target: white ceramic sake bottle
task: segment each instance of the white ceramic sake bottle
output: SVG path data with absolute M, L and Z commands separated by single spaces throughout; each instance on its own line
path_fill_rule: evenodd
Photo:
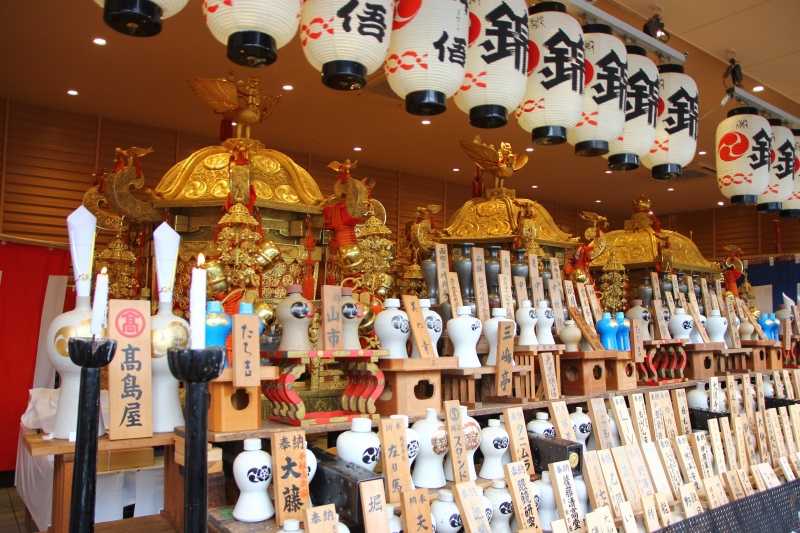
M 684 309 L 680 307 L 676 307 L 674 313 L 670 319 L 668 325 L 669 330 L 673 340 L 683 339 L 690 340 L 690 334 L 694 326 L 694 322 L 691 316 L 686 314 Z
M 419 435 L 420 446 L 412 474 L 412 481 L 416 487 L 433 488 L 442 488 L 446 483 L 443 465 L 444 456 L 448 449 L 446 433 L 446 429 L 443 422 L 439 420 L 437 410 L 429 407 L 424 418 L 415 422 L 412 427 Z
M 583 411 L 582 407 L 577 406 L 573 412 L 569 415 L 572 421 L 574 431 L 579 443 L 582 445 L 584 453 L 586 452 L 586 441 L 592 433 L 592 427 L 591 418 L 585 413 Z
M 483 335 L 486 339 L 489 345 L 489 351 L 486 362 L 486 366 L 495 366 L 497 362 L 498 333 L 500 321 L 506 320 L 506 309 L 502 307 L 491 309 L 491 318 L 487 320 L 483 323 Z
M 152 401 L 153 411 L 152 428 L 155 433 L 172 432 L 176 426 L 183 426 L 185 422 L 179 396 L 179 383 L 169 369 L 167 350 L 171 348 L 187 348 L 189 344 L 189 325 L 187 321 L 173 313 L 173 290 L 180 240 L 180 235 L 164 221 L 153 233 L 153 242 L 155 253 L 155 262 L 158 285 L 158 312 L 151 317 L 152 393 Z
M 431 503 L 431 510 L 435 519 L 436 528 L 436 533 L 458 533 L 462 528 L 462 521 L 459 509 L 455 501 L 454 496 L 452 491 L 448 489 L 443 489 L 438 492 L 438 499 Z
M 407 343 L 410 336 L 410 326 L 407 314 L 400 309 L 400 300 L 395 298 L 387 298 L 384 303 L 384 308 L 376 317 L 374 323 L 374 330 L 380 342 L 381 349 L 389 351 L 389 355 L 384 358 L 389 359 L 403 359 L 408 358 Z
M 243 440 L 244 451 L 238 454 L 233 464 L 233 475 L 240 492 L 237 502 L 232 514 L 235 519 L 242 522 L 259 522 L 271 518 L 275 513 L 275 508 L 268 495 L 267 490 L 272 478 L 272 467 L 271 456 L 266 452 L 262 450 L 261 440 L 257 438 Z
M 76 308 L 58 316 L 50 324 L 47 335 L 47 353 L 50 361 L 59 375 L 60 382 L 59 397 L 52 434 L 56 439 L 69 439 L 71 433 L 77 432 L 77 425 L 81 367 L 71 361 L 68 350 L 68 340 L 73 337 L 91 337 L 90 328 L 92 309 L 90 300 L 96 224 L 96 218 L 82 205 L 67 217 L 70 247 L 76 294 Z M 104 435 L 103 419 L 101 415 L 98 426 L 98 435 Z
M 694 389 L 690 390 L 687 394 L 687 406 L 691 408 L 710 409 L 710 398 L 708 393 L 706 390 L 704 382 L 700 381 L 696 385 Z
M 395 514 L 395 506 L 391 504 L 387 504 L 386 506 L 389 524 L 389 533 L 403 533 L 403 524 L 401 518 Z
M 309 336 L 308 331 L 313 315 L 313 308 L 308 300 L 302 294 L 302 285 L 292 284 L 286 287 L 287 295 L 275 308 L 276 319 L 281 324 L 282 332 L 279 347 L 279 351 L 309 351 L 312 347 Z
M 547 412 L 541 411 L 537 411 L 534 416 L 533 420 L 527 424 L 527 430 L 529 434 L 534 434 L 546 437 L 555 437 L 555 432 L 553 424 L 549 420 L 549 416 Z
M 305 448 L 306 461 L 308 476 L 308 482 L 310 483 L 313 479 L 317 471 L 318 461 L 315 455 L 312 451 L 308 449 L 308 442 L 304 442 Z
M 552 327 L 555 320 L 553 312 L 549 307 L 547 300 L 541 300 L 537 302 L 537 308 L 536 312 L 538 319 L 536 326 L 536 336 L 539 344 L 544 345 L 553 345 L 555 342 L 552 331 Z
M 282 528 L 277 531 L 277 533 L 302 533 L 305 531 L 300 528 L 300 521 L 296 519 L 285 519 Z
M 458 358 L 460 368 L 480 368 L 481 364 L 477 354 L 476 348 L 482 332 L 482 324 L 477 318 L 470 316 L 471 308 L 468 306 L 460 306 L 456 308 L 457 316 L 447 322 L 447 331 L 453 344 L 454 356 Z
M 431 304 L 430 299 L 420 299 L 419 304 L 422 311 L 424 321 L 429 334 L 434 354 L 437 358 L 439 356 L 437 344 L 443 332 L 443 324 L 442 317 L 436 312 L 431 309 Z M 416 343 L 412 342 L 412 349 L 411 358 L 417 358 L 421 357 L 418 349 Z
M 711 343 L 718 343 L 720 342 L 725 343 L 725 334 L 728 329 L 728 320 L 721 316 L 719 309 L 712 309 L 709 313 L 706 324 L 707 331 Z
M 573 320 L 566 320 L 559 336 L 560 341 L 565 345 L 565 352 L 576 352 L 580 351 L 580 343 L 582 338 L 582 334 L 576 324 Z
M 341 287 L 342 332 L 342 344 L 344 350 L 359 350 L 362 348 L 359 336 L 359 327 L 364 315 L 363 305 L 352 297 L 352 287 Z
M 484 491 L 484 496 L 488 498 L 492 505 L 492 518 L 490 524 L 492 533 L 512 533 L 510 526 L 510 521 L 513 515 L 513 505 L 511 495 L 507 487 L 505 479 L 496 479 L 492 481 L 492 486 Z
M 488 419 L 488 426 L 481 431 L 481 441 L 480 448 L 484 458 L 482 466 L 478 475 L 482 478 L 491 480 L 504 478 L 505 474 L 501 461 L 502 457 L 509 445 L 509 437 L 504 427 L 501 426 L 499 419 Z
M 337 453 L 340 458 L 348 462 L 351 462 L 369 470 L 373 472 L 380 457 L 380 440 L 378 435 L 372 431 L 371 420 L 364 418 L 356 418 L 351 421 L 351 429 L 339 435 L 336 442 Z
M 540 479 L 534 482 L 539 491 L 540 497 L 538 511 L 543 532 L 544 531 L 552 531 L 551 522 L 559 519 L 559 516 L 554 492 L 554 488 L 552 484 L 549 471 L 543 471 Z
M 642 340 L 647 341 L 651 340 L 650 329 L 650 320 L 651 318 L 650 311 L 642 306 L 642 300 L 638 299 L 631 300 L 631 306 L 625 313 L 626 318 L 631 319 L 641 319 L 643 324 L 642 327 Z
M 520 334 L 518 340 L 518 346 L 528 346 L 538 344 L 538 340 L 536 336 L 536 325 L 538 321 L 537 311 L 533 308 L 530 300 L 523 300 L 519 308 L 515 314 L 516 321 L 519 326 Z

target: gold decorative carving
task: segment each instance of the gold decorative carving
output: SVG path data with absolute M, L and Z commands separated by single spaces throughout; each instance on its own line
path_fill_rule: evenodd
M 144 176 L 138 173 L 135 166 L 129 165 L 116 172 L 112 172 L 106 176 L 105 195 L 109 205 L 113 211 L 133 221 L 144 222 L 161 222 L 163 218 L 163 210 L 153 207 L 148 203 L 136 199 L 131 193 L 131 187 L 138 189 L 142 188 L 145 182 Z
M 97 227 L 104 230 L 117 231 L 124 229 L 124 217 L 104 210 L 103 207 L 108 206 L 108 201 L 104 193 L 99 191 L 101 186 L 97 185 L 90 188 L 84 195 L 83 204 L 97 219 Z

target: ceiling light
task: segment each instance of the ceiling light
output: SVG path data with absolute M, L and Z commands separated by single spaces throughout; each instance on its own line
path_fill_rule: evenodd
M 294 88 L 292 85 L 288 84 L 284 85 L 282 87 L 283 90 L 290 91 L 294 89 Z
M 75 96 L 79 94 L 77 90 L 71 89 L 67 91 L 67 93 L 68 95 Z
M 760 85 L 756 85 L 758 86 L 754 86 L 752 89 L 753 92 L 760 92 L 764 90 L 764 87 Z
M 99 46 L 103 46 L 107 44 L 107 41 L 103 38 L 98 37 L 98 38 L 93 39 L 93 43 Z
M 423 120 L 420 122 L 424 125 L 428 125 L 432 122 L 429 120 Z
M 594 201 L 597 203 L 601 203 L 601 200 L 597 199 L 599 200 Z
M 461 170 L 458 168 L 453 168 L 453 172 L 458 172 Z
M 717 204 L 717 205 L 722 206 L 724 206 L 724 202 L 720 201 Z
M 674 188 L 670 187 L 666 190 L 669 192 L 675 191 L 674 190 Z
M 538 185 L 532 185 L 533 190 L 534 189 L 538 188 Z
M 535 149 L 531 147 L 527 147 L 529 148 L 526 148 L 526 152 L 533 152 L 534 150 Z
M 670 38 L 670 34 L 665 31 L 664 21 L 663 23 L 660 13 L 656 12 L 651 18 L 647 20 L 643 26 L 643 30 L 645 34 L 656 39 L 665 44 Z
M 362 149 L 363 148 L 356 146 L 358 147 L 354 147 L 353 150 L 356 151 L 361 151 Z
M 607 170 L 606 169 L 605 174 L 611 174 L 612 172 L 611 170 Z
M 700 151 L 699 150 L 698 155 L 706 155 L 707 153 L 707 152 L 703 150 L 704 151 Z

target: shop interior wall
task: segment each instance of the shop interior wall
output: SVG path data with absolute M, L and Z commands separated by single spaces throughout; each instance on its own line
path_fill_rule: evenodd
M 153 147 L 154 152 L 140 159 L 148 188 L 153 188 L 169 168 L 202 147 L 218 144 L 214 135 L 206 136 L 63 111 L 20 102 L 0 100 L 0 158 L 0 234 L 48 241 L 67 242 L 65 217 L 80 204 L 86 191 L 92 184 L 92 174 L 96 168 L 110 169 L 114 164 L 114 148 Z M 800 252 L 800 220 L 779 220 L 780 228 L 775 227 L 776 215 L 759 215 L 754 207 L 727 207 L 710 210 L 672 214 L 658 214 L 662 227 L 690 236 L 707 259 L 716 260 L 727 256 L 724 246 L 734 244 L 743 249 L 745 257 Z M 357 178 L 369 177 L 377 182 L 373 195 L 384 204 L 387 214 L 387 226 L 397 235 L 398 228 L 415 218 L 417 206 L 442 205 L 443 209 L 433 217 L 436 227 L 442 228 L 453 213 L 471 197 L 471 186 L 361 164 L 354 173 Z M 326 195 L 332 192 L 334 172 L 327 168 L 329 160 L 283 147 L 276 147 L 310 172 Z M 561 228 L 574 235 L 582 236 L 588 225 L 580 216 L 580 208 L 541 202 Z M 619 217 L 610 217 L 611 229 L 619 229 L 624 221 Z M 99 244 L 108 242 L 114 235 L 101 233 L 98 237 Z M 780 233 L 781 250 L 775 248 Z

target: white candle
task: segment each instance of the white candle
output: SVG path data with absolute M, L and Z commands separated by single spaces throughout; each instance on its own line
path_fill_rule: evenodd
M 205 268 L 200 268 L 204 263 L 204 257 L 201 252 L 198 256 L 198 268 L 193 268 L 190 291 L 190 317 L 191 349 L 205 349 L 205 318 L 207 274 Z
M 105 319 L 107 311 L 108 294 L 109 286 L 109 280 L 106 267 L 103 267 L 100 274 L 97 275 L 96 280 L 90 327 L 90 333 L 92 336 L 103 337 L 103 323 Z

